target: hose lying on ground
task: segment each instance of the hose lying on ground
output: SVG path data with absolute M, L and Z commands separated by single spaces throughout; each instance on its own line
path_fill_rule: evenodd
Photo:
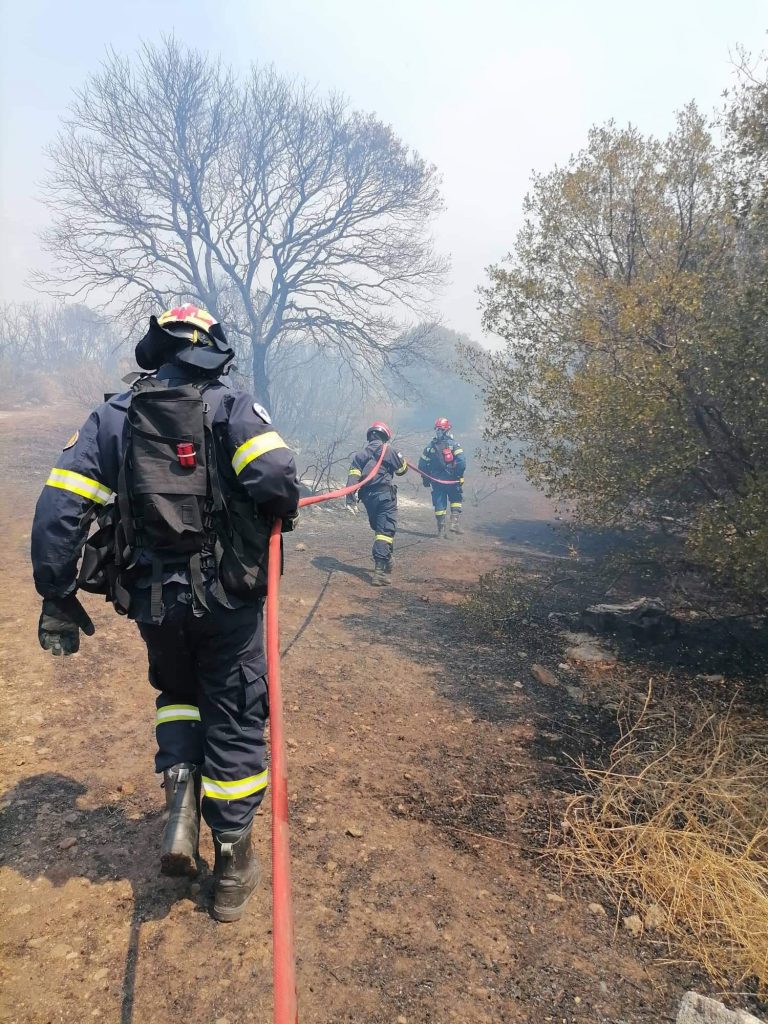
M 298 1004 L 297 999 L 292 905 L 288 812 L 288 797 L 279 649 L 279 588 L 281 568 L 281 540 L 282 520 L 276 520 L 272 528 L 269 545 L 266 640 L 270 719 L 272 795 L 273 923 L 273 948 L 274 1024 L 298 1024 Z M 388 447 L 386 443 L 375 466 L 365 479 L 355 485 L 301 499 L 298 505 L 302 507 L 342 497 L 355 492 L 372 480 L 378 472 Z

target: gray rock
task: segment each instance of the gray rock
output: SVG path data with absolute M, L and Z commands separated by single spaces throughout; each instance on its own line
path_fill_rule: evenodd
M 624 604 L 612 604 L 604 603 L 592 605 L 583 611 L 581 615 L 583 625 L 595 632 L 628 635 L 647 640 L 657 640 L 672 636 L 678 631 L 678 621 L 668 614 L 662 600 L 643 597 Z
M 617 659 L 615 654 L 596 643 L 592 642 L 581 644 L 577 646 L 569 648 L 566 652 L 567 659 L 575 663 L 593 666 L 611 666 L 616 664 Z
M 705 997 L 693 992 L 687 992 L 683 998 L 677 1018 L 677 1024 L 761 1024 L 758 1018 L 744 1011 L 731 1011 L 719 1001 Z

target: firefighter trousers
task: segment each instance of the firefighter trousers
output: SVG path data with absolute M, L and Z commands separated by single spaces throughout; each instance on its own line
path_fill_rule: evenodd
M 368 515 L 370 525 L 375 534 L 372 550 L 372 555 L 375 562 L 389 563 L 392 559 L 395 535 L 397 526 L 397 504 L 396 489 L 393 485 L 391 489 L 382 490 L 370 495 L 366 494 L 362 499 Z
M 432 484 L 431 496 L 436 517 L 440 518 L 446 516 L 449 505 L 452 516 L 462 513 L 463 493 L 462 485 L 458 482 L 450 485 Z
M 150 683 L 160 692 L 156 701 L 157 773 L 177 763 L 188 762 L 202 766 L 202 816 L 214 832 L 241 829 L 250 823 L 264 795 L 267 784 L 264 731 L 268 713 L 268 695 L 262 635 L 262 607 L 251 605 L 231 610 L 209 600 L 211 611 L 195 616 L 187 589 L 168 584 L 164 589 L 165 614 L 161 623 L 136 622 L 148 651 Z

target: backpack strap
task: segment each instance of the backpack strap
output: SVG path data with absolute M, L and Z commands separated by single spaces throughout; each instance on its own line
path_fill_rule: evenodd
M 158 623 L 162 621 L 164 611 L 164 607 L 162 599 L 163 579 L 163 560 L 157 556 L 153 555 L 152 562 L 152 573 L 150 599 L 150 611 L 153 622 Z

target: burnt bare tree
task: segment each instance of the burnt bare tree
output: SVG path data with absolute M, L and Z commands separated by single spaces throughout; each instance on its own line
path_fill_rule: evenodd
M 46 290 L 99 301 L 133 323 L 181 299 L 201 302 L 223 323 L 249 362 L 259 399 L 268 402 L 271 361 L 276 351 L 301 343 L 342 356 L 358 378 L 378 381 L 411 338 L 402 328 L 407 321 L 429 319 L 428 305 L 448 266 L 434 251 L 429 224 L 441 207 L 438 173 L 373 116 L 352 111 L 340 96 L 319 96 L 304 84 L 283 78 L 271 68 L 255 68 L 242 80 L 214 60 L 171 39 L 158 46 L 145 45 L 133 61 L 112 53 L 76 95 L 70 114 L 50 152 L 51 168 L 43 195 L 52 212 L 52 226 L 42 239 L 56 270 L 35 279 Z

